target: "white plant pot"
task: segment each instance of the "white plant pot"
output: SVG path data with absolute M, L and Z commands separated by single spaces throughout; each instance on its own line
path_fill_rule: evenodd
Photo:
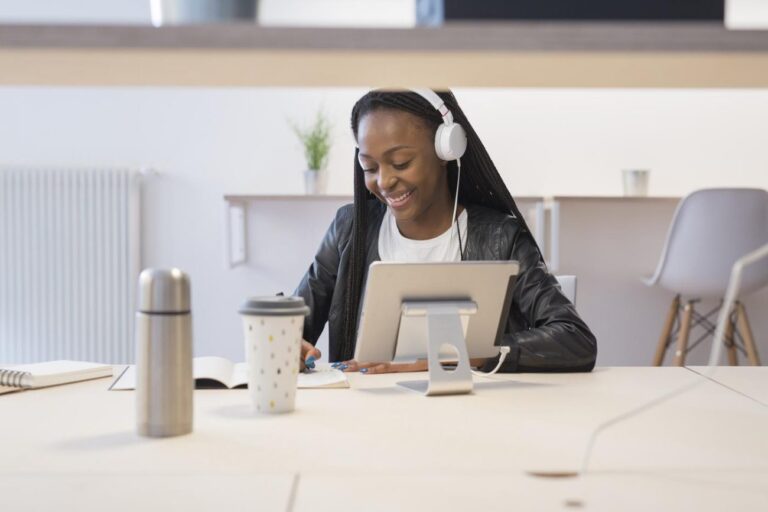
M 310 195 L 324 194 L 324 176 L 322 171 L 312 170 L 304 170 L 305 190 L 305 194 Z
M 258 5 L 257 0 L 150 0 L 150 12 L 151 20 L 154 26 L 215 23 L 240 22 L 255 22 Z
M 623 188 L 624 196 L 635 197 L 644 197 L 648 195 L 648 188 L 650 171 L 646 170 L 622 170 L 623 180 Z

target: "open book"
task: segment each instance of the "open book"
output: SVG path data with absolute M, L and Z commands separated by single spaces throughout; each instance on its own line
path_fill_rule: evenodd
M 209 356 L 193 358 L 193 373 L 196 389 L 246 388 L 248 379 L 246 363 L 234 363 L 225 358 L 220 357 Z M 348 388 L 349 384 L 346 375 L 341 371 L 325 366 L 318 365 L 316 370 L 312 370 L 308 373 L 298 373 L 298 388 Z M 131 365 L 124 368 L 108 389 L 113 390 L 135 390 L 136 380 L 135 366 Z
M 0 367 L 0 394 L 19 390 L 45 387 L 80 381 L 112 376 L 113 372 L 113 366 L 97 363 L 60 360 L 54 361 L 20 365 L 12 365 Z

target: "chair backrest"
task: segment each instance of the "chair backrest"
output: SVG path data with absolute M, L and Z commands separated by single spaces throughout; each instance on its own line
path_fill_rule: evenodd
M 708 365 L 710 369 L 707 376 L 711 377 L 716 367 L 720 362 L 720 357 L 724 343 L 725 333 L 727 329 L 735 303 L 739 296 L 741 283 L 744 272 L 754 265 L 768 261 L 768 244 L 766 244 L 755 251 L 741 257 L 734 265 L 731 274 L 729 284 L 720 309 L 712 346 Z
M 741 257 L 768 242 L 768 192 L 761 189 L 705 189 L 694 192 L 682 199 L 678 206 L 673 219 L 656 273 L 657 281 L 664 288 L 691 298 L 721 298 L 725 293 L 733 264 Z M 742 283 L 742 292 L 748 293 L 768 283 L 768 261 L 753 266 L 744 276 Z
M 571 302 L 576 307 L 576 301 L 577 281 L 576 276 L 570 275 L 559 275 L 555 277 L 560 285 L 563 293 Z

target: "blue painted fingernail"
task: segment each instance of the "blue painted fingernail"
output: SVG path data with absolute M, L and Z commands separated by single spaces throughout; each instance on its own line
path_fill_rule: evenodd
M 338 362 L 331 364 L 332 369 L 333 368 L 337 368 L 343 363 Z
M 305 361 L 305 363 L 308 367 L 310 365 L 314 365 L 315 360 L 316 360 L 314 356 L 310 355 L 310 357 L 309 355 Z
M 368 372 L 368 368 L 362 368 L 361 370 L 360 368 L 360 373 L 366 373 Z
M 337 369 L 342 370 L 344 370 L 348 368 L 348 365 L 344 364 L 341 364 L 341 365 L 337 367 Z

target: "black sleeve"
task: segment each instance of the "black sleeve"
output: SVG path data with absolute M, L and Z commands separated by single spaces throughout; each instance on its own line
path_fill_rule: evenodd
M 538 249 L 529 232 L 518 231 L 514 241 L 509 259 L 519 261 L 520 271 L 515 285 L 507 332 L 504 337 L 502 343 L 512 348 L 501 370 L 507 372 L 566 371 L 591 371 L 595 365 L 597 346 L 595 337 L 576 311 L 572 303 L 564 296 L 556 279 L 548 272 Z M 498 359 L 494 358 L 482 368 L 487 371 L 493 368 Z
M 339 268 L 340 254 L 338 244 L 339 222 L 340 216 L 338 212 L 336 217 L 328 229 L 317 251 L 315 258 L 293 294 L 303 297 L 310 310 L 310 314 L 305 318 L 303 338 L 314 345 L 322 332 L 328 319 L 329 311 Z

